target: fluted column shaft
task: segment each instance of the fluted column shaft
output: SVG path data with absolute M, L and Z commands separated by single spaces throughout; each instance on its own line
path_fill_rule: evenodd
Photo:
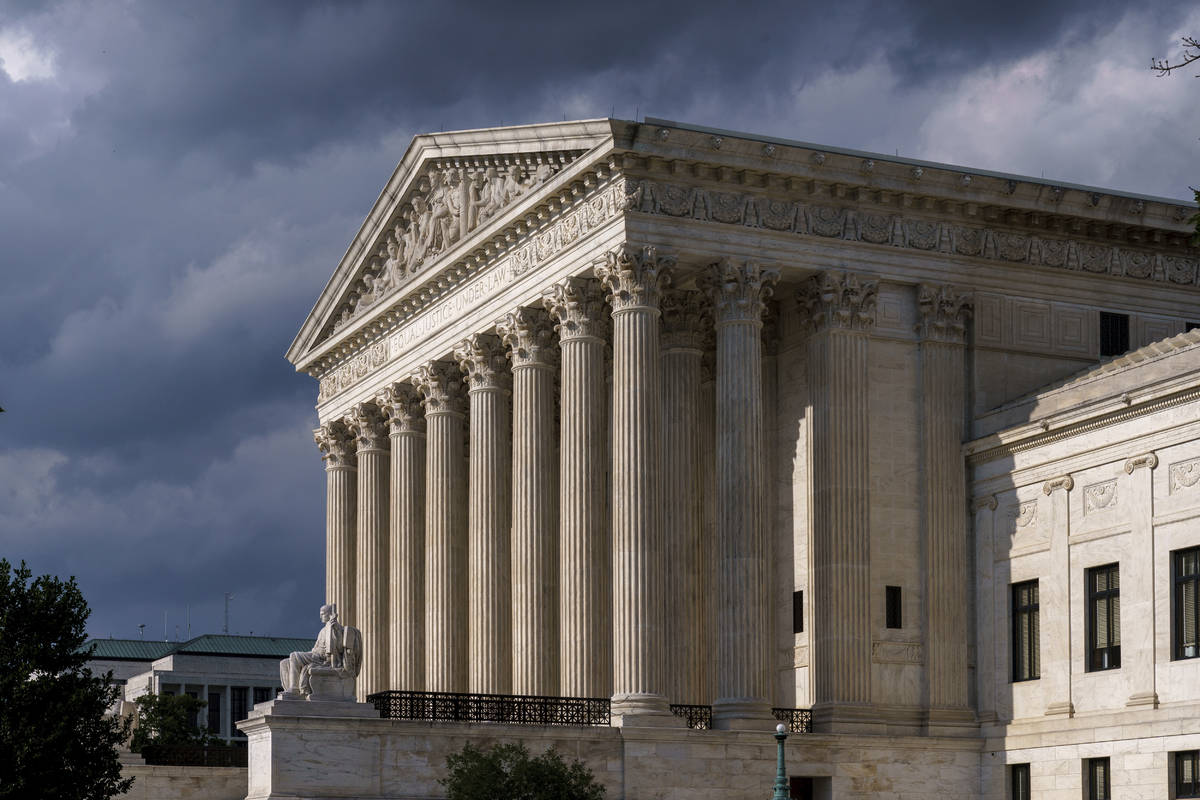
M 704 580 L 709 557 L 704 526 L 702 484 L 702 433 L 700 427 L 702 360 L 706 326 L 710 323 L 700 292 L 670 291 L 664 294 L 662 308 L 663 469 L 664 555 L 666 566 L 666 614 L 671 623 L 667 626 L 665 690 L 672 703 L 707 704 L 713 700 L 707 692 L 709 652 L 704 643 L 706 621 L 702 613 L 710 583 Z
M 464 692 L 467 688 L 468 583 L 466 579 L 467 535 L 466 491 L 467 481 L 464 442 L 465 394 L 458 365 L 450 362 L 435 362 L 417 371 L 416 380 L 425 398 L 427 436 L 426 459 L 426 544 L 425 548 L 426 664 L 426 687 L 429 692 Z
M 961 451 L 966 410 L 965 321 L 970 312 L 970 298 L 950 287 L 920 286 L 918 292 L 922 395 L 922 435 L 925 529 L 927 637 L 930 725 L 974 722 L 969 710 L 967 641 L 968 633 L 967 557 L 966 548 L 965 466 Z
M 326 512 L 326 602 L 336 605 L 340 622 L 345 625 L 355 625 L 356 545 L 357 490 L 356 448 L 353 437 L 341 421 L 324 425 L 313 434 L 325 462 L 327 481 Z
M 543 309 L 522 308 L 508 315 L 497 325 L 512 361 L 513 385 L 513 493 L 512 522 L 513 598 L 513 691 L 518 694 L 551 696 L 559 694 L 558 553 L 558 500 L 554 381 L 559 352 L 549 316 Z
M 355 616 L 364 640 L 363 660 L 357 682 L 357 693 L 361 703 L 367 695 L 387 689 L 388 667 L 388 604 L 389 469 L 390 461 L 387 425 L 378 407 L 373 403 L 364 403 L 355 407 L 347 419 L 347 423 L 357 438 L 357 546 Z
M 470 424 L 468 553 L 470 606 L 468 687 L 472 693 L 512 694 L 511 564 L 510 543 L 510 415 L 511 377 L 500 339 L 493 334 L 477 334 L 460 344 L 455 353 L 469 385 Z
M 594 268 L 607 293 L 613 317 L 612 543 L 613 547 L 614 692 L 611 706 L 614 725 L 653 723 L 672 724 L 663 680 L 665 622 L 663 549 L 661 531 L 661 491 L 660 295 L 675 261 L 648 248 L 638 251 L 623 247 Z
M 852 729 L 869 715 L 871 663 L 869 536 L 868 363 L 869 331 L 874 325 L 877 282 L 859 280 L 854 274 L 828 272 L 814 278 L 798 297 L 814 329 L 808 347 L 813 420 L 813 610 L 814 614 L 813 661 L 814 724 L 826 730 Z
M 425 687 L 424 551 L 425 547 L 425 492 L 426 446 L 425 419 L 418 392 L 410 384 L 395 384 L 386 391 L 380 401 L 390 425 L 390 505 L 389 592 L 390 608 L 389 631 L 389 688 L 395 690 L 423 691 Z
M 716 455 L 717 572 L 718 696 L 713 703 L 714 725 L 721 728 L 760 726 L 769 718 L 769 694 L 771 651 L 769 578 L 766 527 L 766 491 L 763 429 L 762 320 L 764 304 L 779 273 L 752 262 L 723 261 L 711 267 L 703 282 L 713 304 L 717 344 L 715 385 L 717 442 Z
M 542 302 L 556 322 L 560 338 L 561 415 L 559 493 L 559 554 L 560 694 L 575 697 L 604 697 L 612 695 L 611 552 L 606 503 L 607 422 L 604 337 L 607 329 L 603 299 L 596 281 L 574 278 L 550 288 Z

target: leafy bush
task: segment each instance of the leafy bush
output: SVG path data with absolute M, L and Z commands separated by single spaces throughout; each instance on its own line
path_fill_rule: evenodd
M 206 745 L 210 738 L 207 729 L 200 729 L 195 722 L 201 710 L 206 706 L 206 702 L 186 695 L 148 694 L 137 698 L 138 726 L 135 730 L 131 744 L 131 751 L 141 752 L 146 745 Z
M 605 788 L 596 782 L 590 770 L 577 759 L 568 764 L 554 748 L 532 759 L 524 744 L 502 744 L 483 751 L 468 743 L 460 751 L 447 757 L 448 777 L 439 781 L 446 788 L 448 800 L 604 800 Z

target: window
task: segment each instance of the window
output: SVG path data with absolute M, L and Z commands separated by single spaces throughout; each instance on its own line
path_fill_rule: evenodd
M 231 687 L 230 692 L 231 718 L 231 723 L 245 719 L 248 714 L 248 700 L 249 690 L 245 687 Z M 239 735 L 235 729 L 234 735 Z
M 1012 628 L 1013 682 L 1036 679 L 1040 677 L 1040 670 L 1038 580 L 1033 580 L 1012 585 Z
M 1087 771 L 1087 800 L 1111 800 L 1109 758 L 1102 758 L 1086 759 Z
M 802 633 L 804 629 L 803 620 L 803 590 L 793 591 L 792 606 L 793 633 Z
M 1189 321 L 1185 323 L 1185 332 L 1193 330 L 1200 328 L 1200 322 L 1193 321 Z
M 270 701 L 273 696 L 270 688 L 262 687 L 254 687 L 253 694 L 253 701 L 255 705 L 261 703 Z
M 885 619 L 886 627 L 890 629 L 898 629 L 902 628 L 902 600 L 901 587 L 895 586 L 885 586 Z
M 1121 355 L 1129 350 L 1129 316 L 1125 314 L 1120 314 L 1105 312 L 1100 312 L 1100 356 L 1105 357 Z
M 1197 598 L 1200 594 L 1200 547 L 1172 552 L 1173 594 L 1172 611 L 1174 619 L 1173 623 L 1174 659 L 1194 658 L 1200 655 L 1198 647 L 1197 634 L 1200 629 L 1200 603 Z
M 1086 570 L 1086 582 L 1088 597 L 1088 656 L 1087 671 L 1095 671 L 1120 668 L 1120 613 L 1119 572 L 1117 563 Z
M 1174 766 L 1175 798 L 1200 798 L 1200 755 L 1200 751 L 1195 750 L 1174 753 Z
M 1010 796 L 1011 800 L 1030 800 L 1030 765 L 1027 763 L 1023 764 L 1012 764 L 1009 768 L 1010 790 Z
M 207 726 L 209 731 L 215 734 L 219 734 L 221 730 L 221 694 L 217 692 L 209 692 L 208 696 L 207 717 Z

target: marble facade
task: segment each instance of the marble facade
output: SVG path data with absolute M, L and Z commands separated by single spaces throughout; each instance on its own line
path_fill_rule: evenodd
M 958 740 L 975 761 L 1034 703 L 986 665 L 999 642 L 982 628 L 981 600 L 997 578 L 980 578 L 975 454 L 968 475 L 962 443 L 995 434 L 996 408 L 1098 362 L 1101 314 L 1126 315 L 1132 347 L 1178 333 L 1200 316 L 1200 253 L 1189 241 L 1184 203 L 658 121 L 597 120 L 419 136 L 401 161 L 288 352 L 291 362 L 318 380 L 319 446 L 327 471 L 326 595 L 365 639 L 359 698 L 384 689 L 611 697 L 614 726 L 688 740 L 669 704 L 711 704 L 717 729 L 771 731 L 771 707 L 812 708 L 816 734 L 838 747 L 900 750 Z M 1037 702 L 1070 703 L 1070 683 L 1047 675 Z M 833 796 L 884 796 L 891 783 L 856 789 L 834 779 Z M 1071 492 L 1043 495 L 1051 521 Z M 888 626 L 887 596 L 899 597 L 898 626 Z M 992 796 L 988 780 L 956 791 Z

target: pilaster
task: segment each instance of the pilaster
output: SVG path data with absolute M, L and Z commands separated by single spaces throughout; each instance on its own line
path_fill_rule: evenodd
M 832 271 L 812 277 L 797 296 L 811 326 L 808 360 L 812 416 L 813 565 L 811 591 L 814 621 L 812 651 L 813 717 L 818 730 L 835 732 L 877 729 L 878 723 L 870 709 L 871 667 L 870 584 L 868 364 L 869 332 L 874 328 L 878 283 L 851 273 Z
M 613 725 L 678 725 L 679 719 L 670 714 L 663 676 L 665 623 L 663 548 L 661 530 L 661 434 L 660 299 L 676 260 L 650 247 L 639 249 L 627 246 L 610 253 L 594 267 L 612 308 L 613 328 L 612 507 L 613 555 L 614 679 L 612 713 Z
M 718 654 L 717 697 L 713 703 L 714 725 L 719 728 L 751 729 L 769 725 L 771 671 L 770 580 L 767 550 L 765 456 L 763 427 L 762 324 L 763 306 L 780 274 L 753 261 L 736 262 L 727 259 L 711 266 L 701 281 L 713 305 L 716 334 L 716 429 L 720 432 L 716 449 L 716 504 L 717 571 L 716 578 Z
M 345 624 L 354 624 L 356 572 L 357 460 L 354 438 L 341 421 L 334 421 L 314 431 L 314 437 L 325 463 L 327 477 L 326 516 L 326 602 L 336 604 L 340 620 Z
M 966 734 L 975 722 L 969 705 L 968 668 L 968 560 L 966 551 L 965 466 L 961 452 L 966 411 L 965 328 L 972 306 L 971 296 L 949 286 L 920 285 L 917 290 L 920 346 L 922 463 L 925 571 L 927 680 L 930 731 L 942 735 Z
M 608 413 L 605 359 L 609 322 L 599 284 L 593 279 L 570 278 L 548 289 L 542 302 L 556 324 L 560 342 L 561 423 L 560 428 L 559 521 L 560 562 L 559 613 L 560 632 L 560 691 L 563 696 L 599 697 L 612 695 L 612 608 L 611 547 L 607 513 Z
M 459 344 L 454 353 L 469 385 L 469 535 L 468 555 L 469 581 L 469 655 L 468 686 L 471 692 L 505 694 L 512 693 L 511 559 L 510 542 L 511 523 L 510 408 L 512 382 L 502 343 L 495 334 L 476 334 Z
M 355 435 L 357 447 L 357 576 L 355 602 L 357 625 L 365 640 L 363 661 L 357 682 L 357 692 L 360 703 L 368 695 L 386 689 L 388 680 L 388 596 L 389 570 L 388 563 L 390 464 L 388 426 L 378 406 L 372 402 L 356 405 L 347 418 L 347 426 Z
M 1129 516 L 1134 552 L 1140 555 L 1120 565 L 1122 586 L 1121 597 L 1123 628 L 1121 633 L 1122 670 L 1128 670 L 1131 693 L 1125 705 L 1157 707 L 1158 701 L 1155 665 L 1156 622 L 1154 604 L 1156 582 L 1154 556 L 1156 549 L 1154 525 L 1153 471 L 1160 461 L 1154 452 L 1132 456 L 1124 462 L 1124 470 L 1129 477 Z
M 390 614 L 389 627 L 389 688 L 395 690 L 423 691 L 425 687 L 425 603 L 424 592 L 426 423 L 419 392 L 410 383 L 396 383 L 386 389 L 377 400 L 389 424 L 390 450 L 391 454 L 389 587 Z
M 468 582 L 465 578 L 467 563 L 467 486 L 466 461 L 463 456 L 466 400 L 461 372 L 457 364 L 449 361 L 435 361 L 418 369 L 414 381 L 424 397 L 427 433 L 426 462 L 426 527 L 425 565 L 426 689 L 435 692 L 465 692 L 467 687 Z
M 1069 538 L 1070 532 L 1069 493 L 1074 487 L 1074 480 L 1069 474 L 1043 482 L 1043 493 L 1049 497 L 1046 528 L 1050 536 L 1050 573 L 1045 580 L 1039 582 L 1039 611 L 1041 659 L 1041 674 L 1040 679 L 1047 704 L 1045 714 L 1073 716 L 1070 646 L 1072 634 L 1072 613 L 1069 587 L 1071 572 Z
M 518 694 L 550 696 L 559 694 L 559 649 L 557 431 L 555 420 L 555 374 L 559 358 L 558 345 L 548 312 L 539 308 L 521 308 L 505 316 L 496 326 L 512 361 L 514 417 L 512 474 L 513 478 L 512 529 L 513 586 L 512 611 L 513 637 L 513 691 Z
M 997 501 L 994 495 L 987 495 L 973 501 L 974 523 L 974 574 L 976 597 L 976 623 L 975 628 L 977 717 L 983 724 L 997 720 L 997 690 L 1006 684 L 1004 672 L 997 669 L 1000 656 L 994 643 L 1004 642 L 1003 631 L 994 630 L 998 602 L 1003 603 L 1006 587 L 996 585 L 994 572 L 996 516 Z

